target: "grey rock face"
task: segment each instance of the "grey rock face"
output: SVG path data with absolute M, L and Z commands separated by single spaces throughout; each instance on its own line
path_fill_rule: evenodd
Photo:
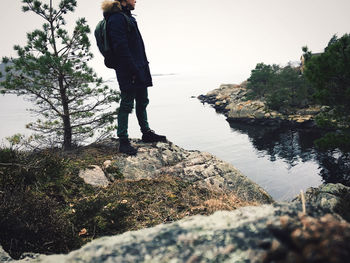
M 102 168 L 97 165 L 93 165 L 87 169 L 81 170 L 79 175 L 85 182 L 94 186 L 105 187 L 116 178 L 120 175 L 126 180 L 149 179 L 158 177 L 164 175 L 171 175 L 176 176 L 185 181 L 207 188 L 223 191 L 228 193 L 233 192 L 240 200 L 254 202 L 261 204 L 272 203 L 273 199 L 265 190 L 245 176 L 231 164 L 225 162 L 206 152 L 184 150 L 170 142 L 148 143 L 144 143 L 140 140 L 132 140 L 133 144 L 138 148 L 138 152 L 136 156 L 131 156 L 120 154 L 116 155 L 114 159 L 105 161 Z M 118 148 L 117 141 L 107 140 L 100 143 L 108 147 Z
M 240 199 L 246 201 L 251 201 L 263 204 L 274 202 L 271 196 L 263 189 L 245 176 L 231 164 L 225 162 L 206 152 L 194 151 L 185 150 L 169 142 L 165 143 L 143 143 L 139 140 L 135 140 L 134 145 L 138 147 L 138 154 L 134 156 L 119 155 L 110 163 L 111 167 L 115 166 L 119 168 L 125 179 L 142 179 L 153 178 L 168 174 L 177 176 L 183 180 L 203 187 L 232 192 Z
M 92 166 L 79 172 L 79 177 L 81 177 L 84 181 L 86 183 L 94 186 L 107 187 L 110 182 L 106 176 L 104 172 L 99 166 L 95 165 Z
M 134 146 L 138 147 L 138 152 L 136 156 L 121 155 L 116 155 L 113 160 L 106 160 L 102 168 L 94 164 L 89 168 L 80 171 L 79 175 L 85 182 L 94 186 L 106 187 L 111 182 L 120 175 L 125 179 L 137 180 L 138 179 L 149 179 L 158 177 L 164 175 L 171 175 L 176 176 L 185 181 L 207 188 L 224 191 L 228 193 L 233 192 L 240 199 L 244 201 L 256 202 L 260 204 L 272 203 L 273 199 L 265 190 L 245 176 L 231 164 L 225 162 L 206 152 L 194 151 L 186 150 L 175 145 L 170 142 L 148 143 L 144 143 L 140 140 L 133 140 Z M 109 147 L 118 148 L 118 142 L 109 140 L 99 143 Z
M 350 187 L 345 186 L 339 183 L 337 184 L 324 184 L 316 188 L 312 187 L 307 190 L 305 194 L 306 203 L 313 206 L 317 206 L 323 209 L 332 213 L 336 213 L 340 215 L 349 222 L 350 220 Z M 300 202 L 301 197 L 300 194 L 293 202 Z

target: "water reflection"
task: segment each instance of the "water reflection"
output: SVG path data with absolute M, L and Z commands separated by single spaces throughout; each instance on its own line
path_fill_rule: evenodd
M 341 183 L 345 185 L 350 186 L 350 153 L 330 152 L 325 153 L 318 154 L 318 160 L 322 169 L 321 168 L 320 174 L 326 183 Z
M 313 142 L 322 136 L 322 131 L 281 127 L 268 127 L 231 122 L 230 127 L 235 130 L 248 135 L 251 142 L 255 148 L 259 153 L 260 156 L 268 156 L 271 162 L 281 159 L 291 167 L 296 165 L 301 162 L 314 161 L 319 165 L 320 171 L 320 175 L 325 183 L 341 183 L 350 186 L 350 153 L 343 153 L 339 151 L 335 152 L 333 151 L 323 152 L 316 149 Z

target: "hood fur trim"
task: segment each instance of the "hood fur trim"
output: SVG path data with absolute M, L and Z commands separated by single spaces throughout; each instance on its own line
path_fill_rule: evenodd
M 104 13 L 107 13 L 120 12 L 122 9 L 120 2 L 115 0 L 116 1 L 106 0 L 104 2 L 103 0 L 101 7 Z

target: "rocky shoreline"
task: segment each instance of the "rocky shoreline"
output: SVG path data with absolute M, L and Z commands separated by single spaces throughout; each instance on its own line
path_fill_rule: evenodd
M 247 93 L 246 86 L 246 81 L 238 85 L 234 84 L 223 84 L 217 89 L 211 91 L 204 95 L 197 96 L 202 103 L 207 103 L 213 106 L 217 112 L 222 113 L 227 117 L 227 121 L 232 122 L 240 122 L 250 124 L 255 124 L 267 126 L 292 127 L 303 128 L 316 128 L 315 117 L 322 111 L 322 107 L 316 105 L 301 109 L 296 110 L 293 114 L 287 114 L 267 109 L 264 101 L 258 100 L 248 100 L 244 98 Z

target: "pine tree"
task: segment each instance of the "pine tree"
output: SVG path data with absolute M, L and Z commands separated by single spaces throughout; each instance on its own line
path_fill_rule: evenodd
M 310 52 L 306 46 L 303 49 L 306 60 L 305 67 L 305 76 L 315 88 L 315 98 L 323 105 L 327 106 L 328 110 L 327 109 L 317 117 L 317 123 L 321 126 L 334 128 L 337 132 L 331 132 L 316 142 L 319 147 L 326 148 L 337 148 L 350 153 L 350 34 L 345 34 L 339 39 L 335 34 L 330 40 L 323 53 L 315 55 Z
M 350 34 L 346 34 L 339 38 L 335 35 L 331 38 L 323 53 L 315 56 L 305 47 L 303 49 L 305 58 L 307 58 L 305 66 L 305 75 L 310 82 L 315 88 L 316 92 L 315 96 L 322 104 L 330 107 L 333 110 L 332 117 L 340 127 L 348 127 L 350 124 Z
M 290 63 L 286 66 L 282 67 L 278 65 L 267 65 L 263 63 L 259 63 L 251 72 L 251 76 L 248 80 L 247 88 L 248 90 L 247 99 L 264 99 L 269 109 L 275 110 L 289 114 L 299 108 L 304 107 L 309 103 L 313 102 L 310 94 L 312 94 L 313 90 L 306 82 L 304 76 L 299 74 L 299 68 L 293 67 Z
M 77 20 L 73 32 L 69 35 L 64 17 L 69 12 L 74 12 L 77 2 L 76 0 L 61 0 L 57 8 L 53 7 L 53 1 L 22 0 L 24 12 L 32 12 L 44 19 L 44 23 L 41 30 L 35 30 L 27 35 L 27 44 L 23 47 L 18 45 L 14 46 L 18 56 L 14 58 L 3 58 L 3 63 L 7 64 L 6 71 L 6 78 L 0 85 L 5 88 L 3 92 L 13 94 L 24 95 L 36 104 L 31 110 L 40 117 L 36 122 L 28 124 L 27 127 L 35 131 L 54 146 L 61 144 L 64 150 L 71 149 L 74 144 L 78 144 L 93 136 L 96 131 L 105 133 L 113 129 L 113 125 L 117 112 L 112 109 L 112 104 L 119 101 L 119 93 L 103 84 L 103 79 L 98 77 L 94 70 L 88 66 L 88 62 L 94 56 L 90 52 L 90 43 L 88 37 L 90 30 L 84 17 Z

